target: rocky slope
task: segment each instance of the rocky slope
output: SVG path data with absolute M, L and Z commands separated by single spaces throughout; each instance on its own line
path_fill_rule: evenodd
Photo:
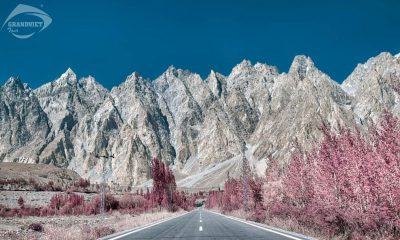
M 171 67 L 154 81 L 144 79 L 137 73 L 128 76 L 125 82 L 109 91 L 105 89 L 91 77 L 78 79 L 70 68 L 56 80 L 33 91 L 18 79 L 11 78 L 0 90 L 0 161 L 7 162 L 47 163 L 75 170 L 80 175 L 97 182 L 105 170 L 108 183 L 136 186 L 149 184 L 150 173 L 149 168 L 152 157 L 161 158 L 173 167 L 178 179 L 178 185 L 185 187 L 204 187 L 217 186 L 223 182 L 228 173 L 232 176 L 239 176 L 243 159 L 248 159 L 254 172 L 262 175 L 271 160 L 286 164 L 290 157 L 292 144 L 295 140 L 308 150 L 321 139 L 320 126 L 326 125 L 335 130 L 342 126 L 366 130 L 370 121 L 377 121 L 384 108 L 399 115 L 400 71 L 400 58 L 387 53 L 383 53 L 356 67 L 352 74 L 340 85 L 318 69 L 310 58 L 305 56 L 296 56 L 287 74 L 279 72 L 276 67 L 260 63 L 253 65 L 246 60 L 235 66 L 228 77 L 213 71 L 204 80 L 197 74 Z M 100 158 L 100 154 L 108 154 L 114 157 Z
M 25 179 L 28 182 L 25 184 L 17 184 L 17 186 L 9 184 L 2 184 L 0 187 L 1 189 L 14 190 L 34 190 L 32 181 L 33 181 L 42 186 L 47 185 L 51 180 L 54 187 L 66 187 L 71 185 L 80 179 L 80 176 L 75 172 L 71 170 L 65 169 L 60 168 L 46 164 L 28 164 L 9 162 L 2 162 L 0 165 L 0 181 L 11 180 Z
M 370 119 L 375 123 L 378 119 L 381 112 L 385 109 L 393 112 L 398 115 L 400 112 L 400 62 L 400 55 L 393 56 L 389 53 L 382 53 L 374 58 L 370 58 L 366 63 L 358 65 L 353 72 L 342 84 L 343 89 L 354 99 L 352 102 L 352 109 L 355 114 L 360 117 L 360 120 L 367 124 Z

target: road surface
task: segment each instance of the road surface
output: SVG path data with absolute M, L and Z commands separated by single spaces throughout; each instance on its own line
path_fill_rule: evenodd
M 139 229 L 126 233 L 109 238 L 113 240 L 156 239 L 177 239 L 181 240 L 210 239 L 215 239 L 219 240 L 223 239 L 227 239 L 231 240 L 236 239 L 254 239 L 283 240 L 302 240 L 307 238 L 297 236 L 287 232 L 279 233 L 273 230 L 268 230 L 255 224 L 249 225 L 245 223 L 213 213 L 203 209 L 198 209 L 181 216 L 144 229 Z

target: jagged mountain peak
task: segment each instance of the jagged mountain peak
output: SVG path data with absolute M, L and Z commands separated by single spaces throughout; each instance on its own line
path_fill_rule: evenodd
M 208 81 L 210 79 L 218 79 L 225 78 L 225 76 L 218 72 L 216 72 L 213 70 L 211 70 L 208 76 L 205 81 Z
M 30 94 L 32 90 L 28 85 L 27 83 L 23 83 L 20 78 L 16 77 L 10 77 L 0 89 L 1 89 L 7 94 L 11 96 L 12 95 L 23 95 Z
M 362 74 L 355 72 L 352 77 L 361 89 L 354 97 L 350 97 L 332 80 L 315 66 L 310 58 L 302 55 L 295 57 L 288 73 L 279 74 L 278 68 L 262 63 L 253 64 L 248 60 L 244 60 L 233 68 L 232 73 L 226 77 L 212 70 L 204 82 L 198 74 L 171 66 L 154 81 L 148 81 L 135 72 L 128 76 L 125 81 L 108 92 L 91 76 L 77 80 L 76 75 L 70 68 L 56 80 L 30 92 L 24 91 L 20 95 L 14 91 L 2 94 L 5 85 L 14 86 L 18 89 L 29 88 L 18 80 L 9 81 L 0 89 L 0 121 L 6 120 L 6 124 L 0 124 L 0 136 L 8 136 L 0 138 L 0 161 L 26 161 L 19 157 L 33 155 L 36 162 L 56 164 L 73 169 L 94 181 L 100 176 L 99 165 L 91 156 L 104 148 L 116 155 L 115 161 L 110 162 L 110 181 L 127 186 L 140 184 L 148 180 L 151 157 L 155 156 L 174 164 L 179 186 L 197 187 L 222 184 L 227 171 L 234 172 L 238 167 L 243 154 L 260 174 L 265 172 L 265 164 L 273 160 L 284 164 L 290 159 L 289 144 L 295 138 L 308 147 L 320 140 L 319 126 L 324 122 L 333 126 L 337 125 L 353 127 L 361 119 L 365 119 L 373 113 L 380 114 L 382 109 L 389 106 L 389 110 L 400 109 L 399 96 L 391 87 L 400 80 L 400 55 L 393 56 L 388 53 L 383 53 L 358 67 Z M 21 126 L 26 126 L 27 131 L 21 131 Z M 38 142 L 34 136 L 41 136 Z
M 134 72 L 127 77 L 125 83 L 135 83 L 140 82 L 144 80 L 142 76 L 137 72 L 136 71 Z
M 212 69 L 210 73 L 208 76 L 205 80 L 205 84 L 206 83 L 213 94 L 214 96 L 219 97 L 224 94 L 226 93 L 226 83 L 225 76 L 213 70 Z
M 68 67 L 65 73 L 68 74 L 75 74 L 75 72 L 71 69 L 73 68 Z
M 360 89 L 377 84 L 387 84 L 392 85 L 396 83 L 400 73 L 400 62 L 398 57 L 394 56 L 388 52 L 383 52 L 378 55 L 374 57 L 369 58 L 365 63 L 361 63 L 357 65 L 353 72 L 345 79 L 341 85 L 344 90 L 350 95 L 355 96 Z
M 93 76 L 89 75 L 88 77 L 84 77 L 80 79 L 79 79 L 78 83 L 81 85 L 94 86 L 101 86 L 99 87 L 104 88 L 100 83 L 96 81 L 96 80 Z
M 306 77 L 310 70 L 314 69 L 315 67 L 314 63 L 311 58 L 304 55 L 296 55 L 291 65 L 289 70 L 289 74 L 297 76 L 302 80 L 303 79 Z
M 189 77 L 193 75 L 198 75 L 194 73 L 193 73 L 188 70 L 184 70 L 179 68 L 177 68 L 172 65 L 167 68 L 167 69 L 161 76 L 161 77 L 169 79 L 174 78 L 185 78 Z M 157 79 L 156 80 L 157 82 Z
M 242 63 L 237 64 L 232 70 L 229 76 L 229 78 L 231 78 L 235 77 L 244 73 L 246 73 L 250 72 L 253 68 L 253 67 L 250 61 L 245 59 L 241 62 Z
M 241 63 L 237 64 L 232 70 L 228 78 L 232 79 L 235 78 L 242 76 L 246 76 L 250 74 L 255 73 L 263 75 L 274 75 L 278 74 L 278 70 L 277 67 L 268 65 L 266 64 L 257 62 L 255 65 L 252 65 L 251 61 L 244 59 Z
M 356 65 L 358 66 L 356 67 L 363 67 L 361 68 L 366 69 L 373 70 L 371 69 L 375 67 L 373 66 L 378 66 L 378 67 L 383 64 L 387 64 L 392 62 L 393 61 L 397 58 L 390 53 L 388 52 L 383 52 L 378 55 L 370 58 L 364 63 Z M 355 70 L 357 70 L 356 68 Z
M 389 59 L 393 59 L 394 56 L 389 52 L 381 52 L 381 53 L 374 57 L 370 58 L 371 60 L 374 59 L 384 60 L 387 59 L 385 60 Z
M 180 72 L 183 70 L 179 69 L 176 68 L 172 65 L 171 64 L 163 74 L 163 76 L 171 78 L 169 77 L 178 77 L 179 73 Z
M 376 56 L 368 59 L 365 63 L 358 65 L 342 84 L 342 88 L 350 95 L 354 98 L 352 109 L 362 120 L 367 121 L 371 120 L 375 122 L 379 120 L 379 116 L 383 109 L 390 110 L 395 114 L 400 115 L 400 103 L 399 99 L 400 91 L 400 59 L 387 52 L 383 52 Z
M 264 74 L 268 74 L 275 75 L 279 74 L 278 68 L 275 66 L 271 66 L 264 63 L 260 63 L 258 62 L 254 65 L 254 69 L 258 72 Z
M 4 87 L 8 88 L 12 87 L 16 87 L 24 89 L 27 85 L 22 82 L 20 78 L 16 77 L 11 77 L 5 82 Z
M 366 70 L 374 70 L 375 66 L 382 67 L 382 65 L 384 65 L 392 63 L 392 62 L 397 60 L 396 56 L 393 56 L 391 53 L 387 52 L 383 52 L 375 56 L 370 58 L 364 63 L 362 63 L 358 64 L 356 68 L 353 72 L 357 70 L 360 70 L 360 68 Z
M 251 68 L 252 66 L 252 65 L 251 61 L 247 59 L 243 59 L 240 63 L 235 66 L 234 69 L 238 69 L 238 70 Z
M 145 88 L 143 88 L 151 83 L 145 79 L 136 71 L 131 74 L 127 76 L 126 80 L 123 82 L 118 86 L 112 88 L 111 92 L 114 96 L 120 92 L 125 90 L 123 89 L 128 89 L 132 90 L 128 93 L 131 94 L 135 94 L 143 92 Z
M 61 80 L 66 80 L 77 81 L 77 77 L 74 71 L 69 67 L 68 68 L 63 74 L 62 74 L 58 80 L 63 81 Z
M 143 77 L 136 71 L 135 71 L 126 78 L 128 79 L 137 79 Z

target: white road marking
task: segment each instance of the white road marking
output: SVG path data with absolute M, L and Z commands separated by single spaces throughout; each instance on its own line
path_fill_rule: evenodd
M 201 225 L 199 228 L 199 231 L 203 231 L 203 229 Z
M 119 235 L 115 237 L 110 238 L 109 240 L 114 240 L 119 239 L 126 236 L 140 231 L 154 226 L 173 219 L 181 217 L 191 212 L 188 212 L 181 215 L 175 217 L 171 217 L 160 221 L 158 222 L 146 225 L 138 229 L 135 229 L 126 233 Z M 106 236 L 105 238 L 107 238 Z
M 270 229 L 254 224 L 251 223 L 238 218 L 225 215 L 211 211 L 208 211 L 214 214 L 216 214 L 233 220 L 244 223 L 257 228 L 270 232 L 295 240 L 304 240 L 301 238 L 299 238 L 288 234 L 282 233 L 281 232 Z
M 200 221 L 201 222 L 202 222 L 201 218 Z

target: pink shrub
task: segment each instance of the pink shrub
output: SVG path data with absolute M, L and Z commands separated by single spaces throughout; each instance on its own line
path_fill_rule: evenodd
M 52 197 L 50 201 L 50 205 L 49 207 L 60 214 L 65 215 L 77 215 L 84 214 L 85 212 L 84 204 L 84 200 L 83 196 L 77 194 L 71 193 L 69 194 L 57 194 Z M 45 212 L 48 213 L 48 211 Z
M 53 208 L 47 207 L 42 207 L 40 210 L 40 216 L 43 217 L 55 215 L 55 210 Z
M 123 212 L 132 213 L 140 213 L 145 211 L 150 208 L 151 208 L 151 204 L 144 196 L 131 194 L 125 193 L 123 197 L 119 200 L 119 210 Z
M 82 207 L 82 212 L 84 212 L 88 215 L 93 214 L 97 214 L 101 211 L 99 211 L 100 207 L 100 196 L 98 195 L 92 199 L 88 204 L 87 203 L 83 209 Z M 106 211 L 115 210 L 119 208 L 119 201 L 110 194 L 106 194 L 105 199 L 105 209 Z
M 73 184 L 77 187 L 83 188 L 86 188 L 90 186 L 90 181 L 86 179 L 81 178 L 76 182 Z

